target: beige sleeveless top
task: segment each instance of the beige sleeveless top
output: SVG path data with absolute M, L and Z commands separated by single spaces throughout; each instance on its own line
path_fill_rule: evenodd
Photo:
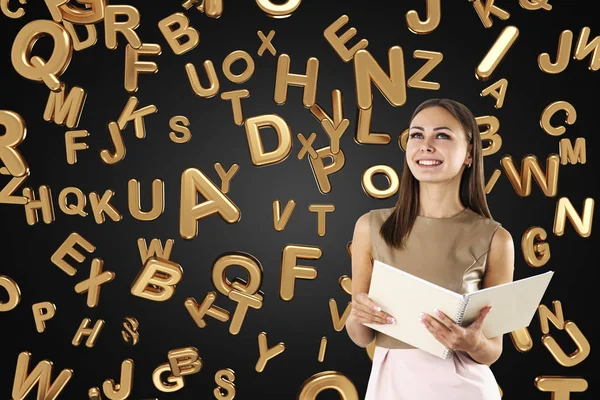
M 405 271 L 450 290 L 462 294 L 480 289 L 486 266 L 487 256 L 493 235 L 501 224 L 490 218 L 484 217 L 468 208 L 449 218 L 434 218 L 418 216 L 407 239 L 405 249 L 397 249 L 387 245 L 379 233 L 381 226 L 392 213 L 394 208 L 375 209 L 370 211 L 370 234 L 372 242 L 372 258 Z M 415 347 L 380 332 L 376 332 L 376 345 L 381 347 L 410 349 Z

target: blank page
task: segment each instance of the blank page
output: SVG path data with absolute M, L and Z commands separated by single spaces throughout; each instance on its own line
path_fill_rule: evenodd
M 483 333 L 486 338 L 492 338 L 502 334 L 529 326 L 553 275 L 555 271 L 548 272 L 511 282 L 479 290 L 465 295 L 470 298 L 468 304 L 462 326 L 470 324 L 477 316 L 482 308 L 488 305 L 492 305 L 492 309 L 484 319 Z

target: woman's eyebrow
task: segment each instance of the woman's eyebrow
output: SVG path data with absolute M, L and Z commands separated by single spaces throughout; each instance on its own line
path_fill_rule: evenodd
M 453 132 L 450 128 L 446 127 L 438 127 L 433 129 L 434 131 L 441 130 L 448 130 L 452 132 Z M 424 128 L 419 126 L 414 126 L 409 129 L 419 129 L 424 131 Z

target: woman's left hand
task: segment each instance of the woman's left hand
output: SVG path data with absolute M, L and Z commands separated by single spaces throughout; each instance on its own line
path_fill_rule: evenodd
M 438 310 L 435 311 L 440 321 L 428 314 L 422 313 L 421 321 L 437 340 L 446 347 L 453 350 L 459 350 L 469 352 L 473 352 L 477 350 L 485 337 L 482 332 L 482 325 L 485 318 L 492 306 L 485 306 L 480 312 L 477 318 L 469 325 L 465 327 L 458 325 L 450 318 Z

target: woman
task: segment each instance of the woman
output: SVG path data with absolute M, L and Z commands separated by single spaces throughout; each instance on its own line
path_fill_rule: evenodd
M 464 293 L 513 281 L 514 245 L 510 233 L 491 218 L 484 191 L 482 144 L 478 127 L 472 113 L 463 104 L 447 99 L 431 99 L 418 106 L 411 118 L 398 200 L 393 208 L 375 209 L 361 216 L 356 223 L 352 243 L 352 311 L 346 323 L 347 332 L 354 343 L 364 348 L 375 339 L 375 350 L 365 400 L 481 400 L 500 399 L 499 387 L 489 366 L 501 356 L 503 336 L 487 338 L 482 334 L 481 325 L 490 307 L 484 307 L 475 321 L 468 326 L 457 326 L 448 316 L 423 314 L 421 321 L 438 341 L 454 350 L 452 358 L 445 360 L 363 325 L 367 323 L 400 323 L 368 298 L 373 261 L 377 259 L 458 293 Z

